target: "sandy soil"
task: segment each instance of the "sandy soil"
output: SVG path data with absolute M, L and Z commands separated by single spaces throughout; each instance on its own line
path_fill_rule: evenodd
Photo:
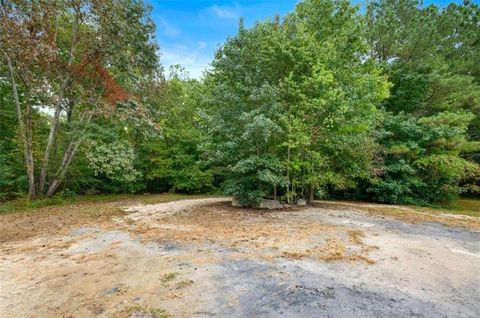
M 0 241 L 0 317 L 309 317 L 480 317 L 480 233 L 477 229 L 478 219 L 446 215 L 421 217 L 407 209 L 395 214 L 389 206 L 321 203 L 309 207 L 270 211 L 234 208 L 226 198 L 209 198 L 148 205 L 125 206 L 121 214 L 116 212 L 99 224 L 76 224 L 58 231 L 49 231 L 15 241 L 11 239 Z

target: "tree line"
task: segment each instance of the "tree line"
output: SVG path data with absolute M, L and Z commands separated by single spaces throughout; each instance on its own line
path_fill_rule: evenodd
M 149 6 L 139 0 L 4 1 L 0 13 L 0 114 L 0 198 L 4 200 L 28 193 L 31 199 L 59 195 L 177 191 L 188 193 L 222 192 L 234 195 L 242 205 L 254 205 L 266 198 L 293 203 L 300 199 L 339 198 L 410 204 L 452 204 L 462 195 L 478 196 L 480 187 L 480 7 L 470 1 L 441 8 L 409 0 L 372 1 L 362 8 L 343 0 L 305 0 L 286 16 L 259 21 L 248 29 L 240 19 L 237 35 L 227 39 L 217 51 L 211 67 L 200 80 L 191 79 L 179 65 L 164 71 L 161 65 Z

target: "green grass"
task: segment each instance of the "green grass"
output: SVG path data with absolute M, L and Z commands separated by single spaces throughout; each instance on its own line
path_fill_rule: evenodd
M 480 217 L 480 199 L 460 199 L 450 207 L 440 207 L 434 208 L 416 207 L 412 206 L 412 208 L 427 212 L 440 213 L 444 213 L 464 215 L 476 217 Z
M 45 199 L 29 200 L 26 198 L 17 199 L 12 201 L 8 201 L 0 204 L 0 213 L 10 213 L 27 211 L 50 206 L 58 206 L 81 203 L 102 202 L 106 202 L 120 200 L 127 198 L 129 196 L 123 195 L 90 195 L 86 196 L 76 196 L 68 197 L 54 196 L 54 197 Z
M 161 278 L 162 283 L 166 284 L 167 283 L 176 279 L 179 274 L 178 272 L 171 272 L 169 273 L 163 274 Z
M 471 216 L 480 217 L 480 199 L 460 199 L 458 202 L 456 207 L 452 209 L 447 210 L 448 212 L 458 214 L 462 214 Z
M 222 195 L 200 194 L 193 194 L 195 195 L 189 194 L 167 193 L 163 194 L 143 195 L 141 195 L 135 196 L 135 199 L 139 199 L 142 203 L 147 204 L 153 204 L 166 202 L 187 199 L 196 199 L 221 196 Z
M 145 204 L 151 204 L 160 203 L 178 200 L 209 197 L 209 195 L 192 195 L 172 193 L 163 193 L 165 194 L 142 195 L 117 194 L 80 195 L 67 197 L 57 196 L 46 199 L 28 200 L 27 198 L 23 198 L 11 201 L 0 203 L 0 214 L 4 214 L 22 212 L 30 212 L 42 208 L 52 206 L 65 206 L 75 204 L 98 203 L 103 203 L 119 201 L 138 201 Z
M 144 306 L 136 305 L 132 306 L 127 309 L 127 313 L 133 316 L 135 313 L 139 313 L 143 315 L 141 317 L 146 316 L 150 318 L 172 318 L 173 316 L 166 312 L 164 309 L 160 308 L 149 308 Z
M 198 195 L 193 195 L 173 193 L 166 193 L 162 194 L 142 195 L 120 194 L 108 194 L 86 195 L 82 195 L 66 197 L 58 196 L 46 199 L 40 199 L 31 201 L 26 198 L 0 203 L 0 214 L 4 214 L 22 212 L 32 212 L 38 209 L 51 206 L 66 206 L 74 204 L 99 203 L 103 203 L 119 201 L 137 201 L 146 204 L 153 204 L 185 199 L 204 198 L 214 196 L 202 194 Z M 469 216 L 480 217 L 480 199 L 461 199 L 451 208 L 423 208 L 435 212 L 469 215 Z

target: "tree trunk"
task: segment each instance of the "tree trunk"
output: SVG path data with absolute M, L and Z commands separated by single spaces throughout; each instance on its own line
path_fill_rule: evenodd
M 45 195 L 47 198 L 52 196 L 57 192 L 58 188 L 63 180 L 74 157 L 77 150 L 81 143 L 82 139 L 70 142 L 69 146 L 65 152 L 62 162 L 59 168 L 56 176 Z
M 308 203 L 312 203 L 314 200 L 314 190 L 313 185 L 311 182 L 308 186 Z
M 27 122 L 26 127 L 25 125 L 21 110 L 18 94 L 16 83 L 15 81 L 13 68 L 9 55 L 4 55 L 6 56 L 7 64 L 9 70 L 11 81 L 17 116 L 20 134 L 24 147 L 24 154 L 27 172 L 29 187 L 29 199 L 34 199 L 36 195 L 35 186 L 34 163 L 32 150 L 31 117 L 31 109 L 27 102 L 26 114 Z M 29 131 L 27 134 L 27 128 Z
M 274 185 L 273 194 L 273 200 L 277 200 L 277 187 L 278 186 Z
M 43 161 L 41 169 L 39 185 L 39 192 L 44 193 L 49 162 L 49 159 L 51 151 L 55 142 L 56 137 L 58 129 L 59 122 L 61 110 L 61 105 L 63 100 L 65 85 L 66 87 L 66 81 L 63 81 L 61 86 L 59 95 L 59 99 L 55 107 L 54 115 L 52 119 L 51 124 L 48 140 L 45 150 Z
M 61 106 L 64 98 L 65 90 L 67 86 L 70 79 L 68 75 L 67 78 L 64 78 L 60 87 L 59 98 L 57 103 L 55 107 L 55 111 L 52 119 L 47 145 L 45 151 L 40 176 L 39 189 L 43 194 L 45 190 L 49 161 L 50 154 L 55 142 L 58 129 L 60 115 L 62 107 Z M 79 15 L 79 8 L 76 8 L 75 13 L 76 11 L 72 34 L 71 40 L 71 44 L 69 50 L 69 55 L 68 66 L 70 66 L 74 59 L 74 50 L 78 33 Z M 51 185 L 46 195 L 47 197 L 52 195 L 50 194 L 49 196 Z M 52 183 L 52 185 L 57 183 L 55 179 Z M 58 25 L 58 20 L 56 20 L 56 28 Z M 56 31 L 55 32 L 55 42 L 56 40 Z M 71 113 L 68 115 L 71 116 Z
M 32 119 L 31 106 L 27 101 L 26 108 L 25 116 L 26 124 L 26 129 L 27 147 L 28 151 L 27 160 L 27 165 L 29 184 L 29 195 L 30 199 L 35 199 L 37 194 L 35 180 L 34 165 L 32 141 Z
M 290 191 L 290 139 L 288 143 L 287 154 L 287 203 L 290 204 L 291 204 Z

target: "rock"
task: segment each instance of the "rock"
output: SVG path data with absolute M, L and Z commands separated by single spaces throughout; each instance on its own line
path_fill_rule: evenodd
M 135 297 L 133 300 L 134 303 L 139 303 L 144 302 L 144 298 L 142 297 Z
M 259 207 L 259 208 L 268 209 L 279 209 L 283 208 L 283 205 L 277 200 L 268 200 L 264 199 L 260 202 Z
M 254 207 L 264 209 L 279 209 L 283 208 L 283 205 L 277 200 L 270 200 L 264 199 L 259 202 L 259 203 L 254 205 L 250 205 L 250 207 Z M 235 207 L 244 207 L 248 205 L 245 205 L 240 203 L 237 197 L 234 196 L 232 199 L 232 206 Z
M 111 296 L 120 292 L 121 290 L 121 288 L 119 287 L 115 287 L 107 289 L 106 289 L 100 292 L 101 295 L 104 296 Z
M 93 310 L 96 316 L 100 315 L 104 312 L 104 308 L 96 306 L 95 307 L 94 305 Z
M 232 201 L 232 206 L 235 207 L 240 207 L 242 206 L 238 200 L 239 199 L 235 196 L 233 196 Z
M 307 204 L 306 200 L 302 199 L 298 199 L 300 200 L 297 200 L 297 205 L 301 206 L 305 206 Z

